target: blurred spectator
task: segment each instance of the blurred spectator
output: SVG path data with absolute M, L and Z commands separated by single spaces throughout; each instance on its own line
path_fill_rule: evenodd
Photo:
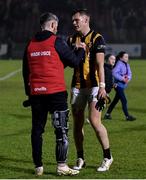
M 112 73 L 113 65 L 114 67 L 116 58 L 114 54 L 107 54 L 105 57 L 104 69 L 105 73 L 105 85 L 106 83 L 105 89 L 107 94 L 109 94 L 111 91 L 113 87 L 114 81 Z
M 119 101 L 120 100 L 122 105 L 122 109 L 124 114 L 127 121 L 131 121 L 136 120 L 136 118 L 129 114 L 128 110 L 127 99 L 125 95 L 125 89 L 127 88 L 128 84 L 131 80 L 132 78 L 132 74 L 130 66 L 128 62 L 129 58 L 128 52 L 120 51 L 116 58 L 116 62 L 114 67 L 112 71 L 113 77 L 114 77 L 114 81 L 115 85 L 114 85 L 116 93 L 114 98 L 107 110 L 106 115 L 105 113 L 104 119 L 112 119 L 111 114 L 113 110 Z
M 126 36 L 127 42 L 133 42 L 135 43 L 137 38 L 138 30 L 138 20 L 136 14 L 136 12 L 132 9 L 131 9 L 128 14 L 127 18 L 125 19 L 125 23 L 124 27 L 126 32 Z
M 7 8 L 6 1 L 0 1 L 0 26 L 3 26 L 5 22 L 5 18 L 7 10 Z
M 62 23 L 60 24 L 59 31 L 62 35 L 68 35 L 68 32 L 72 32 L 72 26 L 70 22 L 70 18 L 68 15 L 71 10 L 78 8 L 88 8 L 90 13 L 92 14 L 93 20 L 92 28 L 97 30 L 103 34 L 105 39 L 106 39 L 107 43 L 116 43 L 114 42 L 122 43 L 145 42 L 146 36 L 146 24 L 145 17 L 146 19 L 145 6 L 145 0 L 134 0 L 130 1 L 124 0 L 117 1 L 113 0 L 101 0 L 103 1 L 95 0 L 88 0 L 84 1 L 80 0 L 72 1 L 74 0 L 62 0 L 60 5 L 59 0 L 52 0 L 54 1 L 46 0 L 30 0 L 32 1 L 26 0 L 2 0 L 0 3 L 0 30 L 1 34 L 0 37 L 0 41 L 6 40 L 5 39 L 7 31 L 11 31 L 13 39 L 17 42 L 23 43 L 28 41 L 28 40 L 34 33 L 39 26 L 38 17 L 41 13 L 48 11 L 52 11 L 56 13 L 61 19 Z M 139 29 L 141 29 L 141 32 L 139 36 L 136 35 Z M 141 17 L 138 20 L 137 17 Z
M 123 13 L 121 7 L 117 7 L 119 8 L 112 8 L 112 13 L 111 11 L 112 15 L 112 17 L 113 23 L 112 21 L 113 25 L 113 31 L 114 39 L 117 41 L 122 41 L 124 39 L 123 36 Z
M 12 52 L 14 44 L 14 41 L 13 41 L 11 36 L 8 36 L 7 41 L 7 56 L 6 54 L 7 58 L 8 60 L 9 58 L 9 60 L 13 58 L 13 54 L 12 56 L 13 53 Z

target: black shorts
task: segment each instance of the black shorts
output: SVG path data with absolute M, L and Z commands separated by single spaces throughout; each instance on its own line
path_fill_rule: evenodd
M 36 110 L 38 109 L 42 109 L 46 110 L 52 114 L 55 111 L 63 111 L 67 109 L 68 109 L 67 101 L 67 97 L 68 97 L 67 91 L 62 91 L 64 92 L 53 93 L 55 94 L 41 95 L 31 95 L 30 98 L 30 102 L 33 109 L 35 108 Z

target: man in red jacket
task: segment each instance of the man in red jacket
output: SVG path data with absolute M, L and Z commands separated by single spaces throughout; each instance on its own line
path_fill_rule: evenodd
M 46 13 L 40 16 L 40 23 L 42 31 L 36 34 L 34 38 L 30 41 L 26 48 L 23 59 L 23 75 L 25 90 L 26 95 L 28 95 L 30 102 L 32 113 L 32 128 L 31 135 L 32 151 L 33 161 L 35 165 L 35 171 L 38 176 L 43 174 L 42 151 L 42 134 L 44 130 L 47 119 L 48 112 L 50 112 L 52 116 L 52 123 L 55 129 L 56 141 L 56 150 L 57 172 L 58 175 L 75 175 L 79 173 L 79 171 L 69 168 L 67 164 L 66 164 L 68 148 L 68 139 L 67 135 L 68 127 L 67 125 L 68 117 L 67 93 L 65 85 L 64 74 L 64 66 L 74 67 L 79 65 L 83 58 L 85 53 L 84 49 L 86 47 L 84 43 L 80 43 L 78 46 L 78 51 L 76 55 L 72 52 L 68 46 L 63 40 L 56 36 L 58 24 L 58 20 L 57 16 L 51 13 Z

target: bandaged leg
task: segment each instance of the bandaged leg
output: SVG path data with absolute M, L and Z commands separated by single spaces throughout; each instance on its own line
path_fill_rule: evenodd
M 59 163 L 65 163 L 67 158 L 68 146 L 68 139 L 67 135 L 68 129 L 68 116 L 69 110 L 64 110 L 66 111 L 55 111 L 53 115 L 52 113 L 52 119 L 53 125 L 55 129 L 56 139 L 56 161 Z

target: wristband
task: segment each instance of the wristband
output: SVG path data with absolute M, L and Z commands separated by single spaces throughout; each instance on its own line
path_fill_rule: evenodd
M 105 83 L 104 82 L 100 82 L 99 85 L 100 88 L 105 88 Z

